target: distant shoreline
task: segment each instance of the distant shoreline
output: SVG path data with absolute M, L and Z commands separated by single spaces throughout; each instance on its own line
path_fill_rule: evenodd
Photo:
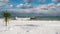
M 24 16 L 26 17 L 22 16 L 23 17 L 19 16 L 21 17 L 17 17 L 18 19 L 21 18 L 31 18 L 28 20 L 60 20 L 60 16 L 42 16 L 30 17 Z M 16 20 L 16 17 L 10 17 L 14 20 L 15 19 Z M 0 17 L 0 18 L 4 18 L 2 17 Z

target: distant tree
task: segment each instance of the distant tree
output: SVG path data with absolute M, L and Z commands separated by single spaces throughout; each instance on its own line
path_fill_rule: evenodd
M 11 16 L 11 14 L 10 13 L 6 11 L 2 11 L 2 15 L 4 19 L 5 23 L 5 26 L 7 26 L 7 23 Z

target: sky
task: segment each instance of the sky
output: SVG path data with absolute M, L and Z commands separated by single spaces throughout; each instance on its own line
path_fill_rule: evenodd
M 51 0 L 30 0 L 30 1 L 29 0 L 0 0 L 0 6 L 1 8 L 8 8 L 13 6 L 13 8 L 18 8 L 16 6 L 20 4 L 30 3 L 32 6 L 38 6 L 39 4 L 48 4 L 48 3 L 51 3 Z M 7 5 L 9 5 L 9 7 Z M 7 7 L 6 6 L 7 6 Z
M 56 15 L 54 16 L 59 15 L 60 15 L 60 0 L 0 0 L 0 10 L 7 10 L 12 12 L 12 11 L 16 13 L 35 13 L 39 14 L 40 13 L 50 15 Z

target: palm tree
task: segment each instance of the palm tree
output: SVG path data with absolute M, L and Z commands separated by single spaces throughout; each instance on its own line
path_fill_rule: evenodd
M 6 11 L 2 11 L 2 16 L 4 17 L 5 25 L 6 27 L 7 25 L 8 19 L 10 19 L 11 15 L 10 13 Z

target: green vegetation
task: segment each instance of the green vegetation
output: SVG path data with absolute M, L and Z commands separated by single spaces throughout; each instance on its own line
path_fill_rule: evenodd
M 7 26 L 7 23 L 11 16 L 11 14 L 10 13 L 6 11 L 2 11 L 2 15 L 4 19 L 5 23 L 5 26 Z

